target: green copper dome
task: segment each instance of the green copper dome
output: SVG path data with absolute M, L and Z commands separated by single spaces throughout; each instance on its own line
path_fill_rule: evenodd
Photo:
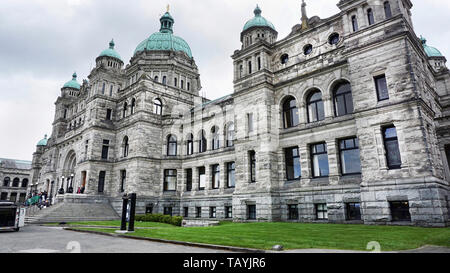
M 115 58 L 121 61 L 122 61 L 121 56 L 114 50 L 114 46 L 115 46 L 114 40 L 110 40 L 112 41 L 109 44 L 109 48 L 101 52 L 101 55 L 100 53 L 99 57 L 103 57 L 103 56 Z
M 268 27 L 274 30 L 276 30 L 273 24 L 269 21 L 263 17 L 261 15 L 262 12 L 258 5 L 254 11 L 255 17 L 247 22 L 244 27 L 243 30 L 244 31 L 253 27 Z
M 428 57 L 443 57 L 442 53 L 437 49 L 434 47 L 429 46 L 426 44 L 427 40 L 425 38 L 421 37 L 422 44 L 424 48 L 425 52 L 426 53 Z
M 76 81 L 77 77 L 76 71 L 72 76 L 72 80 L 64 84 L 63 88 L 69 88 L 78 89 L 78 91 L 81 87 L 81 85 Z
M 46 136 L 45 134 L 44 139 L 40 140 L 37 144 L 37 146 L 47 146 L 48 139 L 47 138 L 47 134 Z
M 163 50 L 174 51 L 178 51 L 186 53 L 192 59 L 192 53 L 190 48 L 187 42 L 181 38 L 177 36 L 173 35 L 173 28 L 174 20 L 168 11 L 160 18 L 161 26 L 160 31 L 153 34 L 147 39 L 140 43 L 137 47 L 134 53 L 135 54 L 141 51 L 147 50 L 152 51 Z

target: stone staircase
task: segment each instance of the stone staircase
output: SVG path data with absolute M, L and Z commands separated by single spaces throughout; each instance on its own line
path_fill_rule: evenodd
M 94 196 L 89 198 L 84 197 L 80 198 L 60 198 L 56 204 L 48 208 L 44 208 L 40 210 L 36 207 L 28 208 L 25 219 L 26 224 L 58 223 L 64 222 L 87 221 L 95 221 L 120 220 L 119 216 L 110 204 L 106 200 L 96 199 Z

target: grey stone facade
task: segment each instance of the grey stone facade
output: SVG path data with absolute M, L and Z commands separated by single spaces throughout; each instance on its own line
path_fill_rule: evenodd
M 267 26 L 252 26 L 241 33 L 242 48 L 234 52 L 234 93 L 211 102 L 198 94 L 201 87 L 199 72 L 193 58 L 178 50 L 138 50 L 127 65 L 115 57 L 101 56 L 96 59 L 97 65 L 79 89 L 66 86 L 57 100 L 52 134 L 46 146 L 39 146 L 33 158 L 33 185 L 54 186 L 54 194 L 61 188 L 85 188 L 85 195 L 104 195 L 119 212 L 122 194 L 134 192 L 138 195 L 138 214 L 147 211 L 184 215 L 187 209 L 187 218 L 231 218 L 235 221 L 285 221 L 446 226 L 449 220 L 450 96 L 450 72 L 445 66 L 445 57 L 428 56 L 412 25 L 409 0 L 388 0 L 390 14 L 385 10 L 384 3 L 376 0 L 342 0 L 337 4 L 341 12 L 329 18 L 307 17 L 303 8 L 302 20 L 287 37 L 277 41 L 277 31 Z M 340 145 L 341 140 L 356 136 L 359 142 L 360 174 L 343 175 Z M 353 111 L 345 115 L 336 115 L 335 87 L 342 82 L 350 83 Z M 396 168 L 390 168 L 383 131 L 386 126 L 395 126 L 401 164 Z M 315 178 L 312 148 L 316 143 L 326 143 L 328 171 L 324 177 Z M 286 174 L 285 148 L 298 147 L 302 177 L 288 181 Z M 294 97 L 299 123 L 286 129 L 283 123 L 283 104 L 288 96 Z M 314 90 L 320 91 L 324 115 L 320 121 L 311 123 L 308 99 Z M 407 202 L 411 221 L 397 222 L 393 217 L 393 202 Z M 389 99 L 381 100 L 377 97 L 376 78 L 385 76 Z M 230 161 L 235 163 L 235 187 L 227 187 L 227 165 Z M 350 205 L 356 203 L 362 217 L 355 220 L 349 216 Z M 176 155 L 169 155 L 168 137 L 176 136 Z M 219 170 L 219 187 L 213 187 L 213 167 L 217 163 Z M 199 167 L 205 168 L 205 189 L 200 189 Z M 206 138 L 207 148 L 205 152 L 199 152 L 202 129 Z M 187 169 L 192 169 L 192 190 L 187 189 Z M 255 152 L 255 172 L 252 180 L 251 151 Z M 327 217 L 318 217 L 320 205 L 325 205 Z M 155 110 L 155 98 L 162 103 L 162 114 Z M 219 141 L 218 149 L 212 149 L 215 133 Z M 102 158 L 102 148 L 105 144 L 108 148 L 107 158 Z M 288 208 L 297 211 L 298 217 L 289 217 Z M 193 153 L 189 154 L 190 133 L 193 137 Z M 233 145 L 229 142 L 229 128 L 233 128 Z M 167 177 L 168 170 L 176 170 L 175 177 Z M 165 181 L 177 181 L 173 189 L 171 183 L 165 188 Z M 330 40 L 333 34 L 340 35 L 334 44 Z M 371 8 L 374 20 L 370 22 L 367 15 Z M 108 108 L 112 114 L 110 121 L 106 119 Z M 104 185 L 98 185 L 104 171 Z M 358 28 L 354 28 L 351 20 L 357 20 Z M 306 53 L 307 45 L 312 49 Z
M 29 161 L 9 159 L 0 158 L 0 200 L 4 201 L 6 200 L 15 202 L 19 203 L 23 203 L 31 192 L 30 182 L 31 172 L 31 162 Z

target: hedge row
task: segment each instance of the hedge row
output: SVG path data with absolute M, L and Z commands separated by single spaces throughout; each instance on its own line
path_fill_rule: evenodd
M 136 221 L 147 222 L 158 222 L 165 223 L 177 226 L 181 226 L 182 224 L 183 217 L 181 216 L 174 216 L 159 214 L 147 214 L 143 215 L 136 215 L 135 218 Z

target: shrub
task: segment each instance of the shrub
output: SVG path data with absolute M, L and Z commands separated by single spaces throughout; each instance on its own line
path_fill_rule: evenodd
M 158 222 L 165 223 L 177 226 L 181 226 L 182 224 L 183 217 L 181 216 L 174 216 L 159 214 L 147 214 L 143 215 L 136 215 L 135 218 L 136 221 L 149 222 Z

